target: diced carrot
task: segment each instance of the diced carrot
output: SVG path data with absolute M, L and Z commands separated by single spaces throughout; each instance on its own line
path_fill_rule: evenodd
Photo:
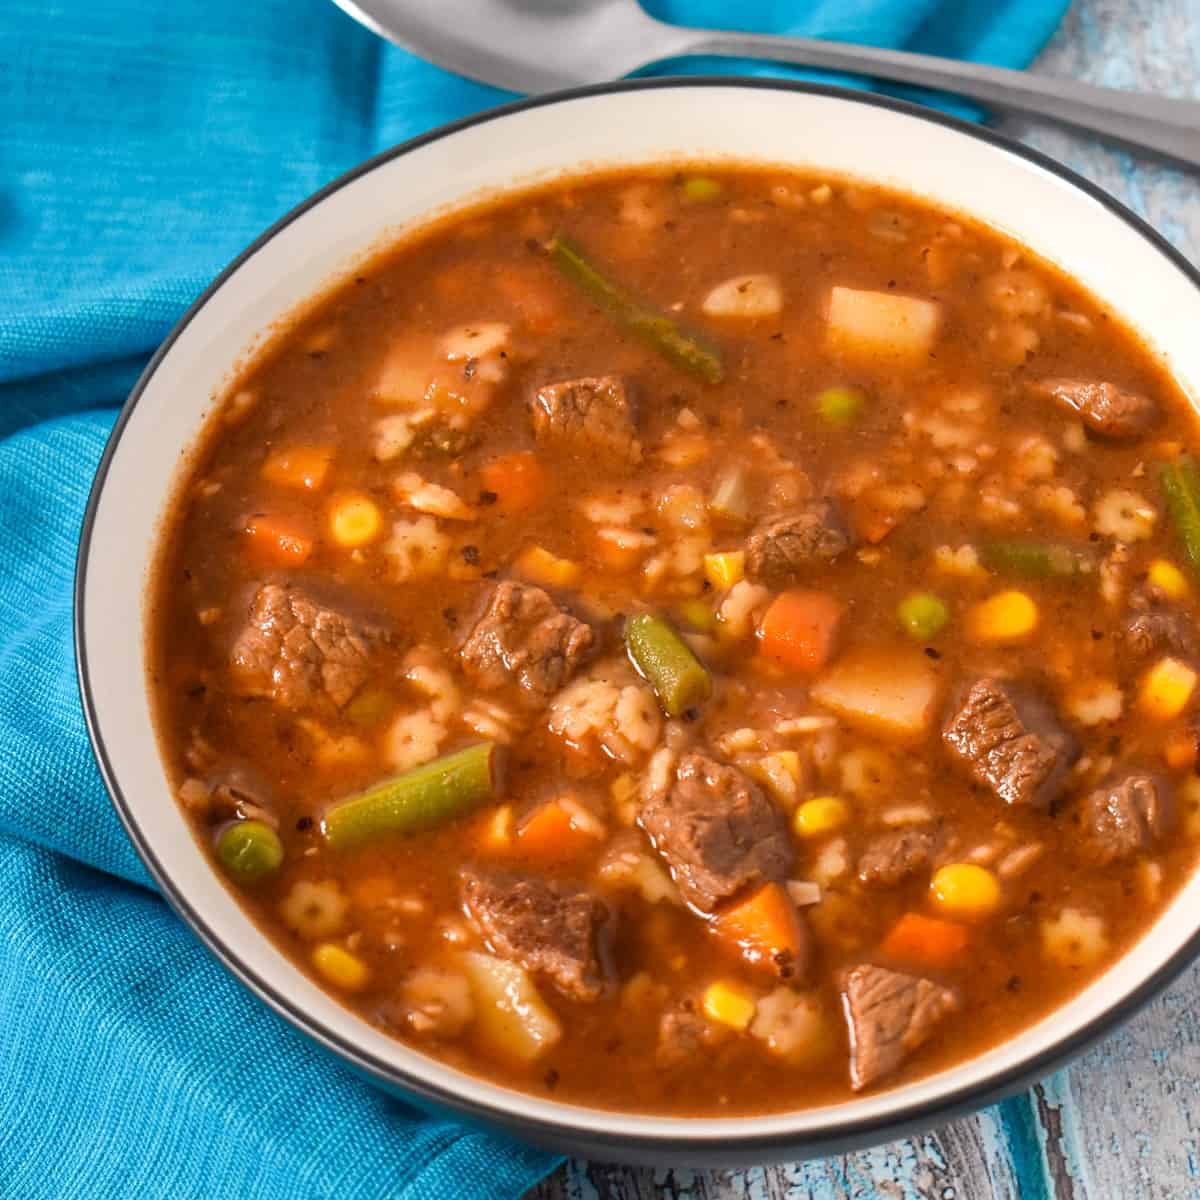
M 837 599 L 825 593 L 801 590 L 783 592 L 773 601 L 763 616 L 758 631 L 761 651 L 766 657 L 802 674 L 812 674 L 821 669 L 832 656 L 844 608 Z
M 534 544 L 528 546 L 513 560 L 512 567 L 513 572 L 530 582 L 549 587 L 560 588 L 571 588 L 577 586 L 583 571 L 579 563 L 559 557 L 542 546 Z
M 564 323 L 564 309 L 555 293 L 554 280 L 547 268 L 507 266 L 497 272 L 495 282 L 497 289 L 514 307 L 520 315 L 522 323 L 531 333 L 549 333 Z
M 596 557 L 609 571 L 620 573 L 636 568 L 656 543 L 655 538 L 642 531 L 613 526 L 599 529 L 594 540 Z
M 713 920 L 711 927 L 716 935 L 729 946 L 736 948 L 749 963 L 777 967 L 787 964 L 795 974 L 801 974 L 806 966 L 808 947 L 807 931 L 800 915 L 781 884 L 772 882 L 765 884 L 744 901 L 718 914 Z
M 307 561 L 313 549 L 313 539 L 306 524 L 297 519 L 278 514 L 258 513 L 247 519 L 244 530 L 249 539 L 249 545 L 255 556 L 266 562 L 285 567 L 300 567 Z
M 479 472 L 483 489 L 495 494 L 500 511 L 511 513 L 526 511 L 537 507 L 543 500 L 547 487 L 546 473 L 534 453 L 529 451 L 520 451 L 501 456 L 484 465 Z
M 450 304 L 455 303 L 470 307 L 477 302 L 479 296 L 486 294 L 494 279 L 489 264 L 458 261 L 448 268 L 436 272 L 430 283 L 431 288 L 439 300 Z
M 516 847 L 520 852 L 558 859 L 572 857 L 589 845 L 596 846 L 596 837 L 577 828 L 570 815 L 559 803 L 549 802 L 535 809 L 526 820 L 519 825 L 516 832 Z
M 864 514 L 859 514 L 856 524 L 856 529 L 861 539 L 871 545 L 875 545 L 884 540 L 897 525 L 900 517 L 894 512 L 889 512 L 872 509 Z
M 1190 728 L 1178 728 L 1170 733 L 1164 742 L 1163 755 L 1165 762 L 1171 769 L 1181 771 L 1191 771 L 1196 765 L 1198 752 L 1196 731 Z
M 354 884 L 351 894 L 356 905 L 364 909 L 372 910 L 385 907 L 390 899 L 394 898 L 397 893 L 395 882 L 392 878 L 382 875 L 369 875 Z
M 319 489 L 323 483 L 333 458 L 332 447 L 300 445 L 278 449 L 270 454 L 264 462 L 260 472 L 262 478 L 268 482 L 280 486 L 311 490 Z
M 900 918 L 887 935 L 881 945 L 882 954 L 904 962 L 938 968 L 951 966 L 967 946 L 970 934 L 965 925 L 909 912 Z

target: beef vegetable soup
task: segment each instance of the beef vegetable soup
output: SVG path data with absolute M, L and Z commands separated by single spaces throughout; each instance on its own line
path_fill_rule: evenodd
M 1200 827 L 1195 599 L 1200 582 L 1200 486 L 1192 411 L 1151 352 L 1080 287 L 992 230 L 887 191 L 775 169 L 675 169 L 569 179 L 458 214 L 383 252 L 281 329 L 223 396 L 166 524 L 153 592 L 152 689 L 168 768 L 199 838 L 264 932 L 320 984 L 380 1029 L 450 1063 L 536 1093 L 602 1106 L 668 1113 L 748 1114 L 834 1101 L 951 1065 L 1015 1035 L 1103 971 L 1147 928 L 1194 866 Z

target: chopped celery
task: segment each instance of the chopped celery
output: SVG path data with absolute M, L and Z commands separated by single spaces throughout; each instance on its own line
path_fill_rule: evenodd
M 550 244 L 550 254 L 559 271 L 619 323 L 637 335 L 666 358 L 710 383 L 719 383 L 723 377 L 723 367 L 718 351 L 695 337 L 684 332 L 667 316 L 642 304 L 600 271 L 572 244 L 561 236 L 556 236 Z
M 1092 560 L 1086 552 L 1063 544 L 1029 541 L 1009 540 L 983 544 L 981 556 L 985 565 L 995 571 L 1026 578 L 1067 578 L 1090 573 L 1093 569 Z
M 1200 472 L 1194 459 L 1188 455 L 1162 466 L 1160 473 L 1160 484 L 1165 495 L 1169 514 L 1192 570 L 1200 576 Z
M 341 850 L 390 835 L 415 833 L 439 825 L 494 798 L 498 791 L 498 748 L 494 743 L 485 742 L 443 757 L 375 785 L 361 793 L 335 803 L 325 814 L 321 829 L 326 844 Z
M 650 684 L 663 710 L 668 716 L 676 717 L 710 697 L 712 685 L 709 674 L 687 644 L 665 618 L 642 613 L 626 623 L 625 640 L 629 655 L 637 669 Z
M 726 472 L 716 483 L 708 508 L 713 514 L 726 520 L 743 522 L 749 520 L 751 509 L 751 501 L 745 471 L 738 466 Z

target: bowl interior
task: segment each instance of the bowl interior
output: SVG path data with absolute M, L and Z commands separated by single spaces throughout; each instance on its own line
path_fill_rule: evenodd
M 233 363 L 262 336 L 269 321 L 296 307 L 381 241 L 433 214 L 490 191 L 589 167 L 624 166 L 678 157 L 764 161 L 860 176 L 970 214 L 1022 241 L 1075 277 L 1145 334 L 1189 395 L 1200 396 L 1200 289 L 1186 267 L 1113 205 L 1033 158 L 948 122 L 875 98 L 788 86 L 693 80 L 601 89 L 503 112 L 402 147 L 334 185 L 278 225 L 222 277 L 170 338 L 135 392 L 101 471 L 81 554 L 77 622 L 85 705 L 103 770 L 133 837 L 172 900 L 223 959 L 284 1014 L 373 1076 L 558 1142 L 637 1157 L 639 1147 L 695 1158 L 717 1145 L 727 1161 L 752 1146 L 828 1149 L 974 1102 L 1075 1047 L 1191 957 L 1200 907 L 1200 876 L 1192 880 L 1138 945 L 1084 992 L 1020 1036 L 966 1063 L 887 1092 L 835 1105 L 767 1117 L 687 1120 L 605 1112 L 526 1096 L 463 1074 L 387 1038 L 324 994 L 260 935 L 206 863 L 166 785 L 144 682 L 144 594 L 158 526 L 180 464 Z

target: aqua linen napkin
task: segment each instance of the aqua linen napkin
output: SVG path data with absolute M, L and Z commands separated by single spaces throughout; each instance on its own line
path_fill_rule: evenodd
M 518 1195 L 555 1164 L 551 1155 L 420 1112 L 375 1090 L 275 1016 L 223 971 L 158 897 L 113 814 L 90 755 L 77 697 L 70 642 L 73 558 L 86 495 L 112 420 L 147 357 L 194 297 L 249 240 L 307 194 L 376 150 L 509 97 L 441 71 L 375 39 L 323 0 L 179 0 L 159 5 L 137 0 L 5 0 L 0 7 L 0 1200 L 122 1200 L 506 1197 Z M 770 0 L 729 7 L 725 0 L 652 0 L 649 9 L 680 22 L 808 33 L 1022 66 L 1032 58 L 1060 20 L 1067 0 Z M 749 63 L 756 74 L 787 71 Z

